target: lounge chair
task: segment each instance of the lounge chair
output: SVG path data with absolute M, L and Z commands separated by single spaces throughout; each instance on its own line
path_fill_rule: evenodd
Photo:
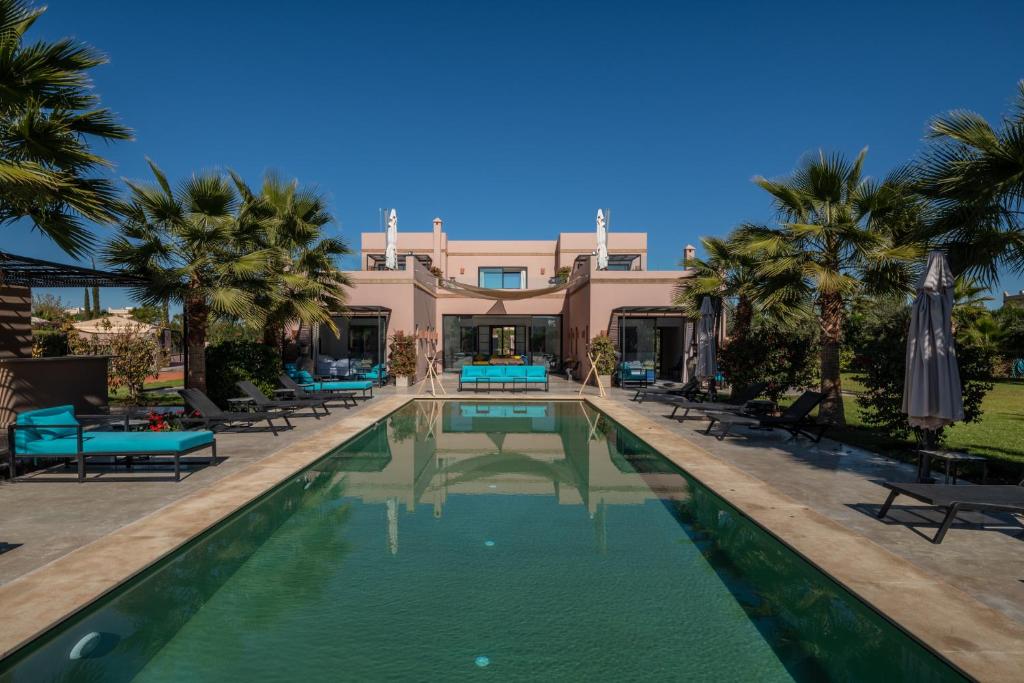
M 369 380 L 343 381 L 318 381 L 306 370 L 298 370 L 292 377 L 300 386 L 308 391 L 318 392 L 341 393 L 362 392 L 361 398 L 373 398 L 373 381 Z
M 88 430 L 76 419 L 73 405 L 63 405 L 20 413 L 9 429 L 9 463 L 12 480 L 14 476 L 16 458 L 60 458 L 77 460 L 77 481 L 84 482 L 86 459 L 92 457 L 120 458 L 126 459 L 130 467 L 133 457 L 172 458 L 175 482 L 180 480 L 181 458 L 199 450 L 212 449 L 207 463 L 217 463 L 215 438 L 211 431 L 174 432 L 133 432 Z
M 669 396 L 658 399 L 673 406 L 673 410 L 669 417 L 676 417 L 678 410 L 683 409 L 684 413 L 681 418 L 685 419 L 688 415 L 690 410 L 729 412 L 741 412 L 747 403 L 757 398 L 767 387 L 767 383 L 755 383 L 733 393 L 728 400 L 720 402 L 706 402 L 689 400 L 679 396 Z
M 354 392 L 315 392 L 307 390 L 297 383 L 287 374 L 282 374 L 278 379 L 284 389 L 278 390 L 284 393 L 290 393 L 298 399 L 315 399 L 327 402 L 335 401 L 340 402 L 343 406 L 347 406 L 350 401 L 353 407 L 357 405 Z
M 668 382 L 657 385 L 642 387 L 638 389 L 632 400 L 642 403 L 645 400 L 658 400 L 664 396 L 682 397 L 691 400 L 696 400 L 700 397 L 706 396 L 706 392 L 702 391 L 700 387 L 700 379 L 692 378 L 684 383 L 678 383 Z
M 1024 513 L 1024 480 L 1018 485 L 959 485 L 912 483 L 883 482 L 883 486 L 890 488 L 890 494 L 876 516 L 881 519 L 887 515 L 892 504 L 897 496 L 905 495 L 924 503 L 947 510 L 943 520 L 931 543 L 940 544 L 957 515 L 960 511 L 998 511 Z
M 321 419 L 316 410 L 317 407 L 323 408 L 325 414 L 330 414 L 326 404 L 326 399 L 318 398 L 309 399 L 275 400 L 268 397 L 249 380 L 237 381 L 236 386 L 245 394 L 260 411 L 268 411 L 276 409 L 282 410 L 295 411 L 304 408 L 308 408 L 316 419 Z
M 225 411 L 217 406 L 211 399 L 202 392 L 196 389 L 179 389 L 178 391 L 188 406 L 199 414 L 186 417 L 181 421 L 186 424 L 201 424 L 206 428 L 215 431 L 217 427 L 231 427 L 238 423 L 245 423 L 251 425 L 257 422 L 266 421 L 274 435 L 277 436 L 277 428 L 272 419 L 282 419 L 288 427 L 292 427 L 287 415 L 288 411 L 280 410 L 267 411 L 235 412 Z
M 781 428 L 789 432 L 792 440 L 804 435 L 815 443 L 819 442 L 830 425 L 829 423 L 819 422 L 809 417 L 810 413 L 823 401 L 824 394 L 812 391 L 806 391 L 779 416 L 768 416 L 750 417 L 726 411 L 706 411 L 705 414 L 710 421 L 705 433 L 710 435 L 715 424 L 721 425 L 719 431 L 715 436 L 720 440 L 728 436 L 732 427 L 738 425 L 753 427 Z

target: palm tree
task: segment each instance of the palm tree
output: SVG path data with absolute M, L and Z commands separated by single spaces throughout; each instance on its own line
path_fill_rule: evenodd
M 952 111 L 933 120 L 930 126 L 931 144 L 917 166 L 919 192 L 937 207 L 937 218 L 931 223 L 928 237 L 946 246 L 954 273 L 967 273 L 980 277 L 986 285 L 996 279 L 1001 266 L 1020 272 L 1024 269 L 1024 113 L 1024 79 L 1017 84 L 1016 102 L 997 130 L 977 113 L 962 110 Z
M 232 185 L 219 173 L 194 174 L 173 190 L 163 172 L 153 162 L 149 163 L 157 184 L 129 183 L 129 200 L 123 207 L 117 235 L 105 248 L 105 262 L 145 278 L 148 282 L 132 293 L 145 305 L 160 305 L 169 300 L 182 303 L 187 332 L 188 374 L 185 385 L 206 390 L 205 351 L 207 328 L 211 315 L 223 315 L 250 321 L 255 320 L 254 297 L 246 285 L 260 277 L 267 265 L 269 254 L 263 250 L 251 248 L 239 225 L 237 213 L 239 201 Z
M 848 301 L 857 294 L 885 296 L 909 293 L 912 277 L 910 262 L 922 252 L 918 244 L 904 241 L 918 215 L 899 176 L 879 185 L 861 175 L 866 149 L 851 163 L 838 154 L 827 156 L 822 152 L 805 160 L 792 176 L 775 182 L 758 176 L 754 181 L 772 195 L 781 221 L 778 228 L 750 225 L 741 228 L 736 239 L 746 245 L 747 253 L 759 256 L 756 298 L 767 306 L 804 299 L 817 309 L 821 335 L 821 391 L 826 395 L 820 409 L 821 418 L 842 425 L 845 420 L 841 393 L 840 360 L 842 329 Z
M 259 195 L 254 194 L 236 173 L 231 174 L 243 202 L 239 218 L 256 247 L 269 253 L 268 267 L 254 291 L 254 304 L 263 317 L 264 340 L 268 345 L 283 348 L 283 335 L 287 324 L 298 322 L 300 326 L 322 324 L 338 334 L 331 314 L 345 314 L 346 288 L 351 284 L 349 278 L 337 268 L 334 260 L 350 253 L 346 244 L 340 239 L 323 236 L 324 230 L 334 219 L 327 209 L 326 199 L 313 188 L 300 187 L 297 180 L 285 181 L 274 172 L 266 173 Z
M 112 164 L 92 151 L 89 144 L 95 140 L 107 142 L 132 138 L 130 130 L 118 124 L 110 111 L 99 106 L 99 98 L 92 90 L 88 72 L 108 60 L 90 47 L 66 38 L 51 42 L 24 44 L 25 34 L 46 10 L 21 0 L 0 0 L 0 226 L 25 218 L 67 253 L 78 258 L 90 249 L 94 240 L 83 221 L 111 222 L 116 219 L 117 194 L 111 181 L 95 176 L 95 172 Z

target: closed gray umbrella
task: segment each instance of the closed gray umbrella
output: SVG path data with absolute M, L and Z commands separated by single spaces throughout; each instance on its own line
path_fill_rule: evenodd
M 715 327 L 715 310 L 710 297 L 704 297 L 701 307 L 701 315 L 697 329 L 697 365 L 696 374 L 699 379 L 713 379 L 717 373 Z
M 954 279 L 943 252 L 929 252 L 927 269 L 918 284 L 916 298 L 913 305 L 907 343 L 905 386 L 902 409 L 911 425 L 932 432 L 964 418 L 962 392 L 952 330 L 952 312 L 954 300 Z

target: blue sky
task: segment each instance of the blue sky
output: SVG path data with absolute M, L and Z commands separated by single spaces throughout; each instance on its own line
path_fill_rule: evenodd
M 319 187 L 328 194 L 341 234 L 358 248 L 358 232 L 377 228 L 379 207 L 398 207 L 400 230 L 424 230 L 438 214 L 453 238 L 549 238 L 561 230 L 591 230 L 597 206 L 612 207 L 612 230 L 647 230 L 652 268 L 675 268 L 684 245 L 704 235 L 723 235 L 740 221 L 771 219 L 770 202 L 751 177 L 786 175 L 803 155 L 821 147 L 851 154 L 868 145 L 867 173 L 879 176 L 918 153 L 930 117 L 953 108 L 971 108 L 996 121 L 1008 108 L 1016 81 L 1024 77 L 1024 51 L 1020 43 L 1024 6 L 1019 0 L 831 3 L 379 2 L 173 2 L 49 0 L 49 10 L 34 30 L 37 37 L 74 36 L 103 50 L 112 61 L 94 73 L 97 90 L 138 139 L 106 148 L 118 177 L 146 178 L 145 156 L 153 158 L 173 179 L 207 168 L 234 168 L 255 184 L 269 167 Z M 56 248 L 22 226 L 0 231 L 3 248 L 21 254 L 67 261 Z M 106 289 L 104 305 L 127 303 L 124 293 Z M 1024 277 L 1007 276 L 999 289 L 1024 289 Z M 77 306 L 81 291 L 56 291 Z

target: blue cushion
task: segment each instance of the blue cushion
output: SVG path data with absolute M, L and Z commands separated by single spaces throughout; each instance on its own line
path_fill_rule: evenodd
M 87 454 L 108 453 L 140 454 L 162 452 L 180 452 L 211 443 L 215 440 L 213 433 L 208 431 L 164 432 L 110 432 L 90 431 L 83 434 L 82 451 Z M 69 455 L 77 453 L 77 438 L 73 436 L 47 441 L 40 440 L 29 442 L 23 453 L 37 455 Z
M 471 378 L 478 377 L 483 375 L 483 370 L 485 366 L 477 366 L 467 365 L 462 367 L 461 372 L 462 376 L 466 378 Z
M 374 382 L 366 380 L 360 381 L 335 381 L 313 382 L 303 383 L 303 388 L 313 391 L 333 391 L 356 390 L 366 390 L 372 388 Z
M 527 375 L 526 366 L 506 366 L 505 371 L 505 376 L 509 378 L 524 379 Z
M 501 378 L 505 376 L 505 368 L 502 366 L 483 366 L 484 370 L 484 375 L 491 378 Z
M 314 383 L 315 379 L 308 371 L 304 370 L 298 370 L 293 377 L 297 382 L 305 384 Z
M 539 377 L 543 378 L 547 376 L 547 367 L 539 365 L 531 365 L 526 367 L 526 373 L 528 377 Z
M 71 404 L 52 407 L 22 412 L 16 416 L 16 425 L 77 425 L 78 421 L 74 418 L 74 408 Z M 65 428 L 50 427 L 38 429 L 19 429 L 15 431 L 15 445 L 18 450 L 23 450 L 29 442 L 40 440 L 51 440 L 68 436 L 73 436 L 77 433 L 75 427 Z

